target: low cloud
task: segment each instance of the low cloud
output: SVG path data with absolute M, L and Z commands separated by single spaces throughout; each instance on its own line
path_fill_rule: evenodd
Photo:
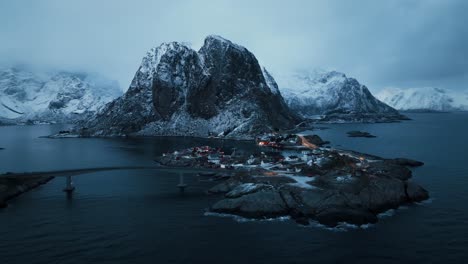
M 468 1 L 458 0 L 421 0 L 377 1 L 366 0 L 350 1 L 253 1 L 249 0 L 225 1 L 155 1 L 151 0 L 127 1 L 101 0 L 63 1 L 55 0 L 31 1 L 0 1 L 0 56 L 2 65 L 29 64 L 38 67 L 97 72 L 119 81 L 122 87 L 127 87 L 147 50 L 166 41 L 180 41 L 192 43 L 194 48 L 199 48 L 207 34 L 219 34 L 246 47 L 256 54 L 260 61 L 274 73 L 317 68 L 336 69 L 356 78 L 374 90 L 390 86 L 405 87 L 428 86 L 457 89 L 468 89 L 468 20 L 465 13 L 468 8 Z

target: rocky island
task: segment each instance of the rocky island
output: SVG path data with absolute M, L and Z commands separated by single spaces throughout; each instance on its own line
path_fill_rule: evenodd
M 351 131 L 347 132 L 348 137 L 359 137 L 370 138 L 374 138 L 377 137 L 373 135 L 368 132 L 362 131 Z
M 261 219 L 284 216 L 289 216 L 301 224 L 308 224 L 311 219 L 327 226 L 335 226 L 342 222 L 358 225 L 378 222 L 377 215 L 390 209 L 394 209 L 404 204 L 419 202 L 429 198 L 428 192 L 411 180 L 412 172 L 408 167 L 421 166 L 422 163 L 407 159 L 384 159 L 376 156 L 355 152 L 321 147 L 311 143 L 309 139 L 317 140 L 317 136 L 303 136 L 293 135 L 273 136 L 257 139 L 257 143 L 262 149 L 257 153 L 239 155 L 235 153 L 226 154 L 223 150 L 204 147 L 189 149 L 166 154 L 156 160 L 162 165 L 219 169 L 221 175 L 225 170 L 234 175 L 223 177 L 224 181 L 211 188 L 208 192 L 223 195 L 220 201 L 211 206 L 210 212 L 233 214 L 249 218 Z

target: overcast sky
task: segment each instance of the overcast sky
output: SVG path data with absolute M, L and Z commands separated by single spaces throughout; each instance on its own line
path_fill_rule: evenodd
M 378 1 L 370 0 L 312 1 L 236 0 L 230 1 L 210 0 L 164 0 L 49 0 L 6 0 L 0 2 L 0 65 L 28 64 L 38 67 L 97 72 L 119 81 L 123 89 L 127 88 L 146 51 L 162 42 L 178 41 L 191 43 L 198 50 L 207 34 L 218 34 L 246 47 L 256 55 L 260 62 L 274 73 L 280 73 L 317 68 L 334 69 L 356 78 L 375 92 L 385 87 L 414 87 L 431 86 L 456 89 L 468 89 L 468 0 L 399 0 Z

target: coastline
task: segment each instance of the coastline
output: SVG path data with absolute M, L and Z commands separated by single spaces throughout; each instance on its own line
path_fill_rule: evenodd
M 286 216 L 303 225 L 307 225 L 312 221 L 317 221 L 321 224 L 332 227 L 344 222 L 360 226 L 377 222 L 379 214 L 391 209 L 395 209 L 403 205 L 420 202 L 429 199 L 429 192 L 411 180 L 412 172 L 409 168 L 423 165 L 425 163 L 405 158 L 388 159 L 354 151 L 318 147 L 302 136 L 297 136 L 296 144 L 300 144 L 302 148 L 283 147 L 284 152 L 264 147 L 264 152 L 259 153 L 230 154 L 218 149 L 204 146 L 167 153 L 156 160 L 162 165 L 176 167 L 221 168 L 220 171 L 234 172 L 234 176 L 228 178 L 209 189 L 207 193 L 224 195 L 221 199 L 210 207 L 209 212 L 233 215 L 251 219 L 266 219 Z M 279 143 L 291 142 L 290 136 L 286 136 Z M 258 143 L 265 147 L 265 140 Z M 274 142 L 278 143 L 278 138 L 273 138 Z
M 14 177 L 4 177 L 0 178 L 0 208 L 5 208 L 9 206 L 7 202 L 23 194 L 51 181 L 55 177 L 51 176 L 31 176 L 29 177 L 20 177 L 22 178 Z

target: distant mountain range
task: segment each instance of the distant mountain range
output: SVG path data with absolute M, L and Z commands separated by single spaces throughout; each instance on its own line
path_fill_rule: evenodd
M 377 94 L 377 97 L 384 102 L 401 111 L 446 111 L 468 111 L 468 92 L 458 92 L 437 88 L 429 87 L 425 88 L 395 89 L 386 89 Z
M 284 131 L 291 129 L 305 120 L 320 116 L 316 121 L 327 122 L 386 122 L 404 119 L 396 110 L 374 98 L 367 88 L 354 79 L 337 72 L 323 72 L 311 74 L 290 76 L 287 80 L 293 82 L 282 82 L 279 88 L 273 76 L 264 68 L 260 66 L 255 56 L 247 49 L 219 36 L 212 36 L 206 38 L 200 50 L 196 51 L 178 42 L 164 43 L 148 52 L 137 71 L 127 92 L 121 97 L 115 100 L 90 119 L 82 123 L 80 134 L 88 136 L 159 135 L 179 135 L 198 136 L 219 135 L 235 138 L 250 138 L 263 133 L 277 130 Z
M 390 122 L 406 118 L 399 114 L 397 110 L 380 101 L 373 96 L 366 86 L 359 83 L 356 79 L 347 77 L 344 73 L 333 71 L 315 70 L 310 72 L 299 72 L 287 75 L 279 75 L 277 78 L 280 90 L 287 103 L 291 109 L 306 119 L 314 119 L 318 121 L 335 122 Z
M 28 123 L 68 123 L 87 118 L 98 110 L 104 105 L 122 94 L 122 92 L 117 82 L 109 80 L 97 75 L 83 73 L 69 72 L 34 72 L 26 69 L 18 68 L 9 68 L 0 70 L 0 122 L 5 124 Z
M 164 43 L 147 52 L 126 93 L 122 94 L 116 82 L 95 75 L 68 72 L 38 73 L 16 68 L 0 70 L 0 123 L 67 123 L 79 121 L 77 131 L 84 136 L 166 135 L 195 136 L 205 137 L 210 135 L 237 138 L 250 138 L 266 132 L 290 130 L 305 122 L 392 122 L 406 118 L 393 108 L 375 98 L 365 86 L 341 73 L 333 71 L 315 71 L 278 76 L 279 85 L 268 71 L 259 64 L 255 56 L 247 49 L 219 36 L 210 35 L 205 39 L 204 44 L 198 52 L 179 42 Z

